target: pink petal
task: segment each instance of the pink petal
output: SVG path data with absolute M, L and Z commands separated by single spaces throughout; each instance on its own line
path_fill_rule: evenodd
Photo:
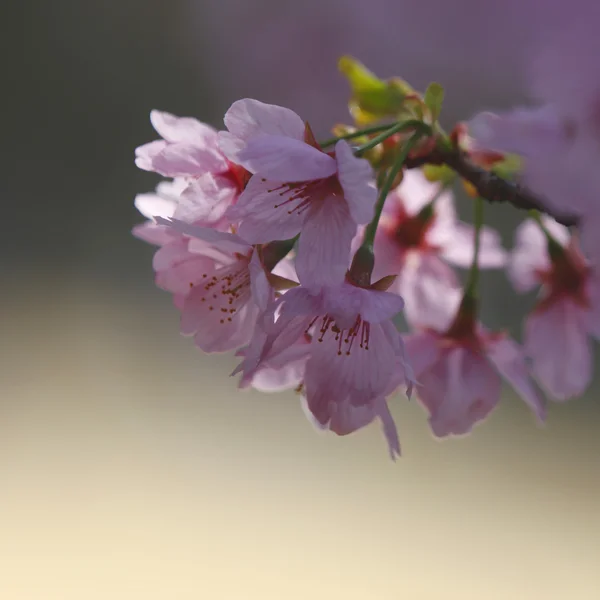
M 348 402 L 340 402 L 332 405 L 329 415 L 329 420 L 326 424 L 329 430 L 341 436 L 350 434 L 368 425 L 374 420 L 377 415 L 374 401 L 372 404 L 368 404 L 355 406 Z
M 321 342 L 313 340 L 311 357 L 306 365 L 304 384 L 308 409 L 319 425 L 342 435 L 348 434 L 370 423 L 374 417 L 382 413 L 380 403 L 381 396 L 386 393 L 393 376 L 397 362 L 380 325 L 371 326 L 368 348 L 361 348 L 358 341 L 351 346 L 344 342 L 341 348 L 334 332 L 329 331 L 324 334 Z M 387 435 L 393 438 L 388 424 Z
M 404 298 L 405 304 L 404 314 L 411 327 L 427 327 L 440 331 L 445 330 L 456 315 L 462 296 L 458 280 L 453 270 L 433 253 L 414 250 L 406 253 L 405 263 L 396 281 L 390 289 L 397 292 Z
M 384 434 L 388 443 L 388 447 L 391 459 L 394 460 L 401 454 L 398 434 L 396 426 L 387 404 L 384 398 L 381 398 L 376 401 L 376 410 L 382 424 Z
M 194 339 L 197 346 L 206 352 L 223 352 L 231 350 L 248 343 L 251 337 L 256 321 L 258 310 L 254 304 L 246 300 L 230 305 L 218 297 L 215 299 L 209 294 L 202 283 L 191 289 L 185 300 L 181 317 L 181 334 L 186 335 L 194 335 Z M 228 309 L 231 305 L 236 309 L 236 313 L 231 316 L 230 322 L 220 308 Z
M 278 301 L 281 305 L 281 313 L 280 320 L 284 321 L 299 316 L 309 316 L 324 315 L 326 312 L 325 304 L 322 293 L 315 294 L 305 287 L 296 287 L 286 292 L 284 296 Z
M 408 359 L 417 379 L 419 379 L 423 373 L 428 371 L 437 363 L 440 358 L 441 349 L 440 342 L 440 337 L 430 332 L 424 332 L 406 335 L 404 339 L 405 346 Z
M 374 246 L 375 264 L 371 280 L 376 281 L 385 276 L 398 274 L 402 270 L 406 254 L 405 248 L 397 241 L 393 233 L 379 226 L 375 239 Z M 356 236 L 353 245 L 353 252 L 356 251 L 362 242 L 363 235 L 362 231 L 360 236 Z
M 439 437 L 465 434 L 471 431 L 472 427 L 487 416 L 495 407 L 499 400 L 501 384 L 499 377 L 484 358 L 462 347 L 455 347 L 446 351 L 432 368 L 420 375 L 419 398 L 430 413 L 430 423 L 434 434 Z
M 152 220 L 144 223 L 137 225 L 132 228 L 132 235 L 150 244 L 161 246 L 168 243 L 173 240 L 173 237 L 178 235 L 162 225 L 156 225 Z
M 234 234 L 218 231 L 208 228 L 196 226 L 176 219 L 165 219 L 157 216 L 156 223 L 167 226 L 180 233 L 186 235 L 196 238 L 208 243 L 218 245 L 223 251 L 247 253 L 250 249 L 250 245 L 243 240 L 238 236 Z
M 260 311 L 265 311 L 270 303 L 273 299 L 273 290 L 268 282 L 266 274 L 257 252 L 255 250 L 252 255 L 249 265 L 249 270 L 251 281 L 252 300 L 256 304 Z
M 214 271 L 214 261 L 206 257 L 190 254 L 186 256 L 174 262 L 169 266 L 156 272 L 155 284 L 160 288 L 181 296 L 187 296 L 194 285 L 201 283 L 203 279 L 203 274 Z
M 280 318 L 277 322 L 273 322 L 272 317 L 268 311 L 260 316 L 248 347 L 237 353 L 245 359 L 237 366 L 232 375 L 242 372 L 241 387 L 245 387 L 251 383 L 259 372 L 268 369 L 283 369 L 291 362 L 308 358 L 309 351 L 306 331 L 310 324 L 311 318 L 304 316 L 288 318 Z
M 313 352 L 307 364 L 304 380 L 307 412 L 317 426 L 329 429 L 339 435 L 347 435 L 371 423 L 375 417 L 380 417 L 391 457 L 394 458 L 401 452 L 396 428 L 383 396 L 392 390 L 390 383 L 394 378 L 397 363 L 381 325 L 376 325 L 371 328 L 371 334 L 368 349 L 353 346 L 347 354 L 347 344 L 343 345 L 344 352 L 339 353 L 339 345 L 331 331 L 323 337 L 323 342 L 312 342 Z
M 303 380 L 306 362 L 309 356 L 310 344 L 307 340 L 303 339 L 297 343 L 293 343 L 274 355 L 267 358 L 264 363 L 250 378 L 244 377 L 240 383 L 241 387 L 251 386 L 260 391 L 271 392 L 280 391 L 298 386 Z
M 152 170 L 167 177 L 182 177 L 202 175 L 207 172 L 212 172 L 219 173 L 225 171 L 227 166 L 225 161 L 218 150 L 208 147 L 199 147 L 192 143 L 175 143 L 166 147 L 152 159 Z
M 356 225 L 349 212 L 347 204 L 333 195 L 321 201 L 314 202 L 308 212 L 299 241 L 296 262 L 296 269 L 300 280 L 303 285 L 309 287 L 316 287 L 335 284 L 343 281 L 350 262 L 350 247 L 356 232 Z
M 489 358 L 502 377 L 506 380 L 533 411 L 539 422 L 543 422 L 546 416 L 545 401 L 539 393 L 532 381 L 523 349 L 515 342 L 507 338 L 495 339 L 488 345 L 486 350 Z
M 327 178 L 336 172 L 336 162 L 332 157 L 300 140 L 279 135 L 273 135 L 259 134 L 248 141 L 245 148 L 239 151 L 235 162 L 258 176 L 275 181 L 296 182 Z
M 417 383 L 413 368 L 405 348 L 404 338 L 390 319 L 379 323 L 383 333 L 386 338 L 389 345 L 396 358 L 397 364 L 394 375 L 391 379 L 384 395 L 386 396 L 396 391 L 399 386 L 406 386 L 406 394 L 410 399 L 413 387 Z
M 189 258 L 190 254 L 188 247 L 187 240 L 183 238 L 175 238 L 170 243 L 163 246 L 156 251 L 153 257 L 153 269 L 157 271 L 166 269 L 176 263 Z
M 555 110 L 548 106 L 541 108 L 517 108 L 510 112 L 499 115 L 488 112 L 484 112 L 477 115 L 469 122 L 469 132 L 479 148 L 516 153 L 527 157 L 549 148 L 555 148 L 563 144 L 563 127 Z
M 203 351 L 209 353 L 219 353 L 228 352 L 245 345 L 251 338 L 255 327 L 258 310 L 252 303 L 248 303 L 239 310 L 232 323 L 221 324 L 214 319 L 205 321 L 194 337 L 195 344 Z
M 172 217 L 175 211 L 176 203 L 171 200 L 159 197 L 155 194 L 139 194 L 135 196 L 134 204 L 138 211 L 148 218 L 151 218 L 157 216 L 168 218 Z
M 381 325 L 370 325 L 368 343 L 361 343 L 361 331 L 353 341 L 351 335 L 341 336 L 330 330 L 313 339 L 311 357 L 307 364 L 305 384 L 309 405 L 315 407 L 313 413 L 317 416 L 331 403 L 335 403 L 337 398 L 346 398 L 348 402 L 357 406 L 367 404 L 387 393 L 398 364 L 397 358 Z
M 227 178 L 208 173 L 192 181 L 181 194 L 177 208 L 172 216 L 179 220 L 197 224 L 204 223 L 211 226 L 224 217 L 225 212 L 234 201 L 237 195 L 237 187 Z
M 466 223 L 458 222 L 454 224 L 450 239 L 445 243 L 441 250 L 441 256 L 446 260 L 460 267 L 467 268 L 472 264 L 474 248 L 474 228 Z M 505 265 L 507 256 L 502 246 L 499 234 L 493 229 L 483 226 L 480 235 L 479 267 L 484 268 L 499 268 Z
M 275 105 L 266 104 L 254 99 L 242 99 L 233 103 L 225 115 L 224 120 L 226 128 L 238 138 L 247 141 L 252 137 L 259 134 L 281 135 L 299 140 L 304 140 L 305 124 L 297 114 L 289 109 Z
M 271 241 L 289 239 L 294 237 L 300 232 L 305 219 L 306 214 L 294 209 L 298 202 L 289 202 L 290 197 L 296 193 L 294 189 L 272 181 L 263 181 L 258 177 L 252 177 L 247 186 L 238 199 L 237 203 L 227 211 L 227 216 L 231 221 L 240 223 L 238 230 L 240 236 L 251 243 L 267 243 Z
M 527 319 L 525 325 L 525 351 L 532 360 L 532 369 L 535 376 L 543 387 L 558 400 L 563 401 L 572 397 L 581 395 L 589 385 L 592 374 L 592 350 L 587 330 L 586 313 L 569 299 L 556 301 L 544 311 L 534 311 Z
M 250 385 L 256 390 L 269 393 L 274 392 L 279 392 L 295 388 L 301 383 L 304 375 L 306 357 L 302 360 L 298 360 L 290 363 L 281 368 L 276 368 L 266 367 L 256 372 L 253 378 L 245 385 Z
M 278 262 L 271 272 L 275 275 L 282 277 L 294 282 L 299 283 L 297 275 L 294 264 L 292 259 L 288 256 Z
M 135 163 L 138 168 L 148 171 L 154 171 L 154 159 L 167 147 L 168 143 L 163 140 L 157 140 L 140 146 L 135 149 Z
M 187 117 L 178 117 L 169 113 L 152 109 L 150 116 L 151 123 L 159 135 L 165 140 L 172 143 L 179 142 L 212 145 L 216 145 L 217 133 L 215 129 L 193 118 Z
M 547 245 L 545 237 L 540 227 L 535 221 L 528 219 L 517 228 L 515 236 L 515 246 L 508 262 L 507 271 L 510 281 L 518 292 L 524 293 L 541 284 L 541 274 L 548 271 L 551 266 L 547 250 Z
M 135 206 L 142 215 L 149 219 L 158 216 L 169 218 L 173 216 L 179 200 L 179 196 L 186 186 L 182 181 L 178 180 L 174 182 L 161 182 L 157 187 L 156 193 L 137 194 L 134 201 Z
M 389 196 L 384 208 L 386 212 L 397 209 L 400 204 L 409 216 L 415 216 L 433 199 L 437 196 L 437 200 L 435 205 L 436 219 L 445 222 L 449 220 L 454 223 L 455 215 L 453 203 L 453 194 L 448 190 L 440 192 L 440 185 L 427 180 L 420 169 L 410 169 L 405 172 L 402 181 L 399 186 L 395 188 Z
M 232 162 L 237 164 L 238 154 L 247 145 L 245 140 L 227 131 L 220 131 L 218 134 L 218 146 L 223 155 Z
M 352 149 L 346 141 L 340 139 L 335 146 L 335 152 L 339 182 L 344 192 L 344 196 L 349 207 L 350 213 L 356 224 L 366 224 L 373 218 L 374 208 L 377 197 L 377 192 L 374 182 L 372 169 L 367 160 L 355 157 Z
M 363 320 L 373 324 L 388 320 L 397 315 L 404 308 L 404 302 L 402 298 L 395 294 L 373 290 L 364 289 L 345 283 L 340 286 L 331 286 L 324 289 L 324 307 L 327 313 L 336 320 L 339 327 L 348 328 L 353 325 L 359 314 Z

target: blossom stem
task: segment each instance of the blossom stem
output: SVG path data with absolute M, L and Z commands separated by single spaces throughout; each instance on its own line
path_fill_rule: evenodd
M 340 140 L 347 140 L 352 139 L 366 135 L 377 133 L 388 130 L 394 124 L 386 123 L 388 124 L 379 125 L 354 131 L 349 133 L 334 137 L 328 139 L 318 144 L 322 147 L 330 146 L 334 144 Z
M 431 129 L 429 125 L 421 121 L 413 119 L 397 123 L 379 135 L 375 137 L 368 142 L 360 146 L 355 150 L 355 154 L 358 156 L 380 144 L 393 135 L 404 131 L 413 130 L 421 136 L 431 134 Z
M 518 208 L 526 210 L 535 209 L 547 214 L 560 223 L 568 227 L 577 224 L 578 218 L 571 214 L 558 214 L 545 207 L 544 199 L 538 197 L 525 187 L 509 181 L 472 163 L 466 154 L 459 149 L 446 147 L 442 144 L 438 144 L 429 154 L 409 159 L 406 164 L 406 168 L 419 168 L 426 164 L 439 165 L 445 165 L 451 168 L 461 177 L 473 185 L 479 196 L 492 203 L 501 202 L 507 202 Z
M 484 203 L 482 198 L 478 197 L 474 199 L 474 247 L 473 258 L 466 287 L 465 296 L 475 301 L 477 300 L 478 296 L 479 272 L 479 259 L 481 232 L 483 221 Z
M 401 170 L 406 159 L 411 150 L 423 135 L 417 131 L 412 137 L 408 139 L 398 154 L 394 163 L 387 173 L 387 175 L 379 186 L 379 195 L 375 206 L 374 215 L 372 221 L 366 226 L 362 245 L 372 248 L 378 225 L 387 196 L 392 187 L 394 181 Z

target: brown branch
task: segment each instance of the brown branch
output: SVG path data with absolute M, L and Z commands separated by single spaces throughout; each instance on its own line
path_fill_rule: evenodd
M 426 164 L 446 165 L 452 169 L 461 177 L 472 185 L 480 196 L 490 202 L 507 202 L 520 209 L 527 210 L 535 209 L 550 216 L 563 225 L 570 226 L 577 224 L 578 218 L 574 215 L 556 213 L 548 209 L 543 200 L 524 187 L 509 181 L 472 163 L 463 151 L 456 149 L 443 149 L 435 147 L 429 154 L 413 158 L 408 158 L 405 162 L 406 168 L 413 168 L 422 166 Z

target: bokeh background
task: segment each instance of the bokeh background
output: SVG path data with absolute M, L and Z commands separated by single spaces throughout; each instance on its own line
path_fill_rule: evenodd
M 600 446 L 597 386 L 584 398 L 550 410 L 547 427 L 539 428 L 508 389 L 500 408 L 468 438 L 438 442 L 431 437 L 421 407 L 398 396 L 392 402 L 405 456 L 391 464 L 377 425 L 345 438 L 318 434 L 305 419 L 295 394 L 240 393 L 228 375 L 234 363 L 230 356 L 203 356 L 177 334 L 178 319 L 167 295 L 153 288 L 150 248 L 130 237 L 130 229 L 140 218 L 131 204 L 136 193 L 153 189 L 156 178 L 133 167 L 134 146 L 154 138 L 147 115 L 154 107 L 217 124 L 233 99 L 246 96 L 291 106 L 325 133 L 328 123 L 345 120 L 346 85 L 335 69 L 339 54 L 355 54 L 382 76 L 401 75 L 419 87 L 434 79 L 446 85 L 446 122 L 467 118 L 478 109 L 507 106 L 526 97 L 526 59 L 534 46 L 575 15 L 585 16 L 589 1 L 529 0 L 303 0 L 24 0 L 7 4 L 2 39 L 2 232 L 0 426 L 0 598 L 8 600 L 368 599 L 597 599 L 600 595 Z M 490 324 L 519 332 L 519 317 L 530 300 L 513 296 L 500 273 L 485 277 L 485 317 Z M 497 206 L 487 213 L 509 244 L 517 213 Z

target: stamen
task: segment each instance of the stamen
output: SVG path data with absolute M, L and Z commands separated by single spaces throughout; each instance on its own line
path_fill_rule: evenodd
M 204 286 L 204 290 L 210 293 L 211 303 L 208 307 L 209 312 L 216 310 L 222 313 L 223 318 L 218 321 L 223 324 L 232 322 L 232 317 L 237 313 L 239 308 L 246 303 L 250 295 L 250 278 L 247 257 L 240 257 L 240 260 L 229 266 L 218 270 Z M 206 297 L 201 297 L 200 302 L 206 302 Z M 208 277 L 206 274 L 202 277 Z
M 318 342 L 323 342 L 325 338 L 329 333 L 333 334 L 334 339 L 337 343 L 337 356 L 343 355 L 350 356 L 356 339 L 359 338 L 358 343 L 358 347 L 363 350 L 369 351 L 370 331 L 370 323 L 365 321 L 358 315 L 353 325 L 347 329 L 341 329 L 329 315 L 322 317 L 315 317 L 309 324 L 305 331 L 306 335 L 318 319 L 322 319 L 321 324 L 318 330 L 320 335 L 316 338 Z

